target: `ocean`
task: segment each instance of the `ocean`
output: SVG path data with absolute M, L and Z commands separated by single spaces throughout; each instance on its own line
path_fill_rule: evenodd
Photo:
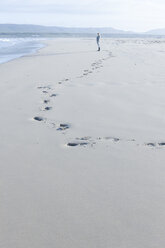
M 0 35 L 0 64 L 5 63 L 14 59 L 30 54 L 34 53 L 39 49 L 45 46 L 43 43 L 42 43 L 44 39 L 43 38 L 35 37 L 1 37 Z

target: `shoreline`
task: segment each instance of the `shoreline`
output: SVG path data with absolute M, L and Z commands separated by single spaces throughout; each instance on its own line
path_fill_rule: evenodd
M 47 45 L 46 40 L 50 40 L 48 39 L 46 39 L 40 42 L 39 40 L 37 43 L 38 47 L 33 48 L 31 51 L 25 52 L 22 54 L 16 54 L 14 58 L 11 58 L 7 59 L 6 57 L 6 61 L 4 61 L 0 62 L 0 65 L 6 63 L 7 63 L 14 60 L 24 57 L 29 56 L 27 55 L 31 55 L 37 53 L 39 53 L 37 52 L 41 50 L 39 49 L 43 49 L 46 45 L 46 43 Z M 6 53 L 6 56 L 8 56 L 10 55 Z M 27 48 L 27 44 L 25 47 Z

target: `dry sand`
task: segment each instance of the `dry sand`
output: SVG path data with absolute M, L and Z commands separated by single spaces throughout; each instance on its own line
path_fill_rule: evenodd
M 25 57 L 0 65 L 0 107 L 0 232 L 0 247 L 5 248 L 130 248 L 160 248 L 165 247 L 165 110 L 165 40 L 147 39 L 102 39 L 102 49 L 100 53 L 95 51 L 96 47 L 95 40 L 89 39 L 58 39 L 53 41 L 48 41 L 48 46 L 33 55 Z M 41 121 L 33 119 L 41 116 Z

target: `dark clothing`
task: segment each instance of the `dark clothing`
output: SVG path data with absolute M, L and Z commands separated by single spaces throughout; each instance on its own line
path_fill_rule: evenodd
M 100 40 L 100 35 L 97 35 L 96 40 L 98 48 L 98 51 L 100 51 L 100 42 L 99 44 Z
M 97 35 L 96 39 L 97 43 L 98 44 L 100 40 L 100 35 Z

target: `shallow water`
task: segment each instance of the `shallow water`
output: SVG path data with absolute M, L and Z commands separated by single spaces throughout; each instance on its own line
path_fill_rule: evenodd
M 23 38 L 8 38 L 2 37 L 4 38 L 0 38 L 0 64 L 3 63 L 7 62 L 14 59 L 36 52 L 36 51 L 44 46 L 42 43 L 43 39 L 27 37 Z

